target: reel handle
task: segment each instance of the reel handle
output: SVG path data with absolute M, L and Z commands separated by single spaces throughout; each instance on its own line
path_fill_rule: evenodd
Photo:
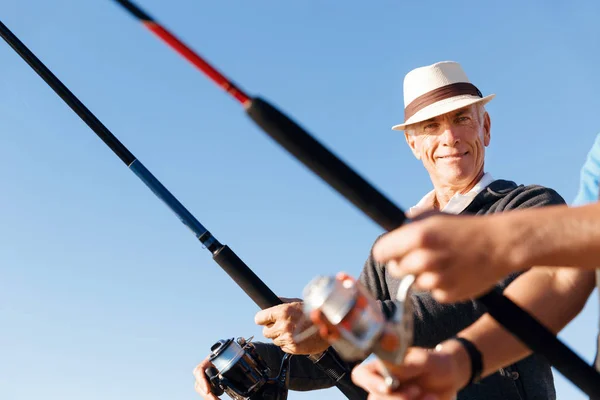
M 282 360 L 279 373 L 276 377 L 270 378 L 265 382 L 265 384 L 257 394 L 249 399 L 251 400 L 287 400 L 288 396 L 289 376 L 289 366 L 292 355 L 287 353 L 286 353 Z
M 289 372 L 289 368 L 292 355 L 288 353 L 285 353 L 281 363 L 279 375 L 275 379 L 278 385 L 282 388 L 287 388 L 289 385 L 289 381 L 290 377 Z

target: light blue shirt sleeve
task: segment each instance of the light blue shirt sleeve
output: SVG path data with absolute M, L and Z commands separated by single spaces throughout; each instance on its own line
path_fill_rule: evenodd
M 600 134 L 598 134 L 594 143 L 587 156 L 587 158 L 580 172 L 580 183 L 579 190 L 573 202 L 573 206 L 578 206 L 599 201 L 600 187 L 599 183 L 600 177 Z

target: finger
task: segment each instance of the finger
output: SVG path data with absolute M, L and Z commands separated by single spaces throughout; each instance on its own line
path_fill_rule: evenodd
M 422 290 L 430 291 L 435 289 L 439 289 L 443 281 L 441 277 L 441 273 L 437 271 L 434 272 L 426 271 L 419 274 L 416 279 L 414 283 L 415 287 Z
M 459 281 L 456 277 L 456 271 L 446 270 L 432 272 L 424 272 L 415 280 L 415 286 L 423 290 L 430 291 L 433 298 L 440 303 L 449 303 L 467 300 L 477 294 L 485 292 L 484 290 L 478 291 L 471 290 L 465 283 L 465 278 Z
M 431 293 L 432 297 L 438 302 L 443 304 L 450 303 L 458 302 L 467 299 L 463 299 L 455 294 L 452 294 L 447 291 L 439 289 L 435 289 L 431 291 Z
M 204 388 L 198 381 L 195 381 L 194 386 L 195 391 L 203 397 L 207 394 Z
M 374 361 L 369 363 L 359 365 L 352 370 L 351 378 L 354 383 L 364 389 L 368 392 L 374 394 L 380 394 L 387 393 L 389 389 L 379 371 L 378 361 Z
M 421 348 L 409 348 L 401 365 L 396 365 L 386 364 L 395 377 L 401 381 L 404 382 L 414 379 L 426 373 L 430 352 Z
M 278 337 L 282 332 L 281 325 L 280 323 L 275 323 L 270 325 L 263 328 L 263 336 L 266 338 L 270 339 L 274 339 Z
M 391 259 L 403 257 L 411 250 L 419 246 L 420 241 L 415 226 L 420 223 L 413 223 L 396 229 L 384 235 L 376 241 L 372 250 L 372 254 L 375 260 L 382 263 L 385 263 Z
M 293 340 L 290 334 L 284 333 L 273 338 L 273 344 L 281 348 L 288 348 L 289 345 L 289 350 L 293 350 L 295 348 Z
M 314 325 L 324 325 L 328 322 L 324 315 L 323 314 L 319 309 L 313 309 L 309 314 L 309 318 Z
M 277 322 L 278 321 L 283 321 L 296 324 L 306 320 L 305 317 L 302 303 L 293 302 L 295 303 L 284 303 L 259 312 L 255 316 L 255 322 L 259 325 L 269 325 Z
M 199 383 L 200 382 L 196 382 L 194 388 L 196 392 L 206 400 L 219 400 L 219 398 L 212 393 L 211 392 L 207 392 L 203 389 Z
M 434 216 L 429 218 L 425 218 L 400 227 L 383 236 L 374 244 L 372 254 L 376 261 L 384 263 L 393 258 L 402 258 L 412 250 L 419 249 L 440 247 L 440 240 L 439 227 L 443 225 L 446 217 Z
M 448 290 L 457 287 L 462 284 L 473 280 L 472 272 L 461 268 L 456 268 L 455 266 L 443 261 L 443 256 L 440 255 L 438 260 L 430 261 L 430 266 L 428 270 L 434 273 L 432 276 L 425 276 L 426 274 L 422 274 L 420 281 L 419 286 L 427 290 L 438 289 L 443 289 Z M 480 276 L 474 279 L 479 281 Z M 434 263 L 436 267 L 432 267 Z
M 473 297 L 477 294 L 484 292 L 484 290 L 479 291 L 471 289 L 468 284 L 470 281 L 468 277 L 458 280 L 456 271 L 448 269 L 432 272 L 424 272 L 419 275 L 415 282 L 415 287 L 426 291 L 430 291 L 434 299 L 439 302 L 444 303 L 454 302 L 466 300 Z
M 323 339 L 328 341 L 328 342 L 332 343 L 336 341 L 340 338 L 340 334 L 338 330 L 330 330 L 330 328 L 326 326 L 321 326 L 319 329 L 319 334 Z
M 306 318 L 303 312 L 299 310 L 297 306 L 284 305 L 286 306 L 281 308 L 276 314 L 276 322 L 271 323 L 263 328 L 263 335 L 268 338 L 272 338 L 285 333 L 292 335 L 297 329 L 307 329 L 312 325 L 310 320 Z
M 214 365 L 207 359 L 204 360 L 194 368 L 193 373 L 196 381 L 196 385 L 206 394 L 210 391 L 210 385 L 204 371 L 207 368 Z
M 334 341 L 339 339 L 340 334 L 338 330 L 335 326 L 330 323 L 320 310 L 313 310 L 310 314 L 310 319 L 313 323 L 315 325 L 319 327 L 319 333 L 322 338 L 328 341 Z
M 279 313 L 279 306 L 275 306 L 270 308 L 259 311 L 255 316 L 255 323 L 258 325 L 263 325 L 263 326 L 271 324 L 277 321 L 277 317 Z
M 368 374 L 373 374 L 372 378 L 360 376 L 363 372 L 357 368 L 352 373 L 352 380 L 359 386 L 369 392 L 369 400 L 373 399 L 388 400 L 414 400 L 418 399 L 422 392 L 420 387 L 413 384 L 390 393 L 390 388 L 389 388 L 377 370 L 373 371 L 369 369 Z
M 423 271 L 422 265 L 416 265 L 413 263 L 404 261 L 404 259 L 399 260 L 391 259 L 386 264 L 386 268 L 393 277 L 400 279 L 410 274 L 417 275 Z
M 445 265 L 443 262 L 443 255 L 431 249 L 418 248 L 410 252 L 403 258 L 397 261 L 397 265 L 392 265 L 390 272 L 393 276 L 403 276 L 409 274 L 413 274 L 417 275 L 426 271 L 438 271 L 444 269 Z
M 404 275 L 404 274 L 399 265 L 399 263 L 397 259 L 390 259 L 386 264 L 386 269 L 388 269 L 395 277 L 399 277 Z

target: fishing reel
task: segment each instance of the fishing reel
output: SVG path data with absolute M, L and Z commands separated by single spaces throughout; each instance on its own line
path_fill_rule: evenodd
M 234 400 L 287 400 L 289 377 L 288 372 L 291 355 L 286 353 L 282 360 L 279 373 L 276 377 L 271 378 L 271 370 L 257 352 L 251 338 L 247 340 L 241 337 L 236 339 L 219 340 L 212 346 L 209 359 L 215 367 L 208 367 L 205 372 L 211 387 L 211 392 L 218 397 L 225 393 Z
M 304 288 L 304 312 L 308 317 L 317 309 L 327 321 L 316 322 L 333 334 L 327 339 L 342 358 L 349 362 L 364 360 L 371 354 L 391 364 L 401 364 L 408 348 L 413 342 L 413 310 L 409 292 L 415 277 L 409 274 L 401 280 L 395 302 L 396 308 L 393 315 L 387 318 L 375 299 L 362 284 L 346 274 L 340 273 L 335 276 L 317 276 Z M 387 372 L 385 382 L 391 387 L 397 386 L 396 380 Z

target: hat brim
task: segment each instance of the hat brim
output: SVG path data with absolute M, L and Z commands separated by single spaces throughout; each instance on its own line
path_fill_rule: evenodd
M 447 113 L 477 103 L 487 104 L 495 95 L 494 93 L 483 98 L 471 95 L 464 95 L 448 98 L 432 104 L 420 110 L 403 123 L 393 126 L 391 130 L 396 130 L 401 131 L 406 130 L 407 127 Z

